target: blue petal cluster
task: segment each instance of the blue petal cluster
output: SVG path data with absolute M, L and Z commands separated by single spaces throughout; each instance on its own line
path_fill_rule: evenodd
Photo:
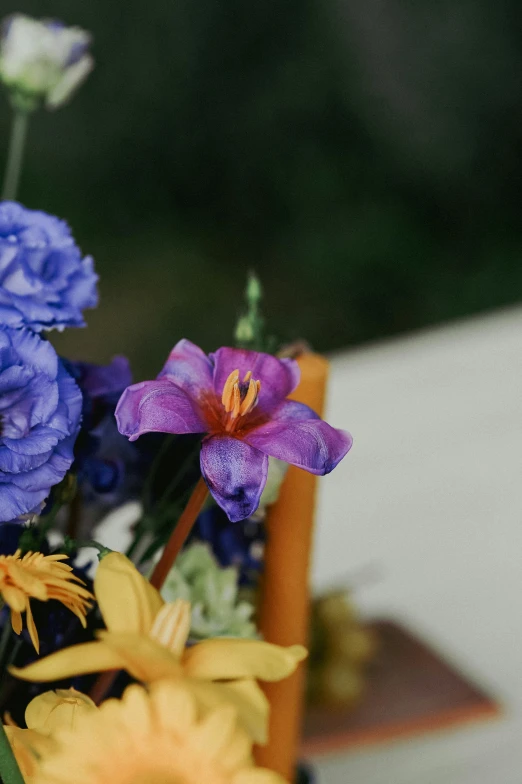
M 82 258 L 81 251 L 75 243 L 68 226 L 64 221 L 40 211 L 30 210 L 15 202 L 1 202 L 0 207 L 0 324 L 11 327 L 25 327 L 38 332 L 45 330 L 85 326 L 82 310 L 97 306 L 97 279 L 91 257 Z
M 193 530 L 192 538 L 208 542 L 211 547 L 216 558 L 223 567 L 234 566 L 238 569 L 240 586 L 255 586 L 259 575 L 263 567 L 264 548 L 266 536 L 263 522 L 251 518 L 231 524 L 223 510 L 217 506 L 212 505 L 206 509 L 199 515 Z
M 0 330 L 0 522 L 10 521 L 20 516 L 37 510 L 48 495 L 51 487 L 61 481 L 72 464 L 74 444 L 80 426 L 82 399 L 80 390 L 59 359 L 52 345 L 34 333 L 24 329 L 18 330 L 4 328 Z
M 89 489 L 101 494 L 112 493 L 121 489 L 131 465 L 137 461 L 137 448 L 118 433 L 114 416 L 114 411 L 118 400 L 125 388 L 133 382 L 129 362 L 125 356 L 115 356 L 109 365 L 104 366 L 83 362 L 64 361 L 66 368 L 76 381 L 82 393 L 83 401 L 81 430 L 75 446 L 75 466 L 80 482 L 88 485 L 84 488 L 84 495 L 90 496 Z

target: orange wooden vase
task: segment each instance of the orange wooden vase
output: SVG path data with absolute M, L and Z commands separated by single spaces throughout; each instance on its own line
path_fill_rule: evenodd
M 280 492 L 279 500 L 269 510 L 267 518 L 267 538 L 264 573 L 259 613 L 259 626 L 265 640 L 281 645 L 308 644 L 310 592 L 309 587 L 309 573 L 312 544 L 317 477 L 290 465 Z M 256 764 L 273 769 L 289 781 L 293 781 L 301 733 L 306 667 L 306 663 L 302 663 L 291 677 L 281 682 L 266 684 L 264 689 L 271 705 L 268 746 L 256 747 Z M 301 381 L 292 398 L 309 406 L 322 417 L 324 407 L 326 386 L 329 366 L 324 357 L 306 352 L 298 360 L 301 371 Z

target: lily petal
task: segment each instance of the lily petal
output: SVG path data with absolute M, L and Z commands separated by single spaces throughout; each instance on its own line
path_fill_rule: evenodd
M 120 667 L 139 680 L 145 683 L 150 683 L 157 680 L 164 679 L 182 677 L 183 673 L 178 658 L 158 643 L 144 635 L 125 633 L 102 632 L 97 633 L 104 645 L 110 648 L 118 658 L 120 662 Z
M 270 355 L 253 351 L 223 347 L 209 356 L 215 364 L 213 381 L 215 393 L 220 400 L 226 380 L 232 371 L 239 370 L 239 376 L 242 380 L 247 372 L 251 371 L 253 379 L 261 381 L 261 385 L 258 401 L 258 410 L 264 412 L 269 412 L 289 395 L 298 385 L 300 378 L 300 371 L 296 361 L 289 359 L 279 359 Z
M 314 474 L 323 475 L 332 471 L 352 446 L 352 438 L 349 433 L 334 428 L 317 416 L 308 406 L 292 401 L 285 401 L 272 415 L 271 420 L 245 433 L 243 437 L 248 444 L 270 456 L 304 469 Z
M 158 378 L 167 377 L 191 397 L 199 398 L 203 394 L 212 389 L 213 366 L 207 355 L 197 346 L 187 339 L 182 339 L 173 348 Z
M 270 417 L 272 421 L 277 421 L 282 423 L 287 422 L 314 420 L 320 420 L 321 418 L 312 408 L 302 403 L 292 400 L 285 400 L 272 412 Z
M 284 647 L 262 641 L 224 638 L 204 640 L 185 650 L 182 660 L 182 664 L 187 675 L 207 680 L 219 680 L 249 678 L 254 678 L 266 681 L 278 681 L 290 675 L 307 655 L 306 649 L 299 645 Z
M 90 642 L 63 649 L 31 664 L 24 668 L 19 668 L 12 666 L 8 668 L 9 672 L 16 677 L 32 682 L 62 680 L 72 676 L 115 669 L 124 669 L 121 657 L 102 642 Z
M 174 383 L 166 378 L 161 378 L 154 381 L 146 381 L 135 384 L 127 388 L 123 393 L 118 403 L 115 413 L 119 431 L 133 441 L 143 434 L 149 432 L 158 432 L 179 434 L 202 433 L 206 431 L 207 427 L 197 412 L 189 396 Z
M 224 702 L 230 704 L 237 709 L 238 721 L 255 743 L 266 744 L 268 737 L 269 704 L 267 700 L 262 701 L 263 695 L 256 683 L 245 681 L 245 689 L 238 688 L 236 683 L 225 684 L 206 682 L 191 678 L 186 678 L 183 682 L 184 686 L 190 689 L 200 707 L 205 711 L 214 709 L 222 706 Z
M 200 458 L 201 471 L 212 495 L 233 523 L 251 516 L 258 506 L 261 494 L 266 483 L 268 468 L 268 456 L 242 441 L 228 436 L 215 435 L 203 440 Z
M 98 567 L 94 581 L 94 590 L 107 629 L 112 632 L 132 632 L 148 634 L 153 624 L 154 619 L 164 603 L 158 591 L 139 572 L 133 563 L 125 556 L 118 552 L 112 552 L 103 558 Z

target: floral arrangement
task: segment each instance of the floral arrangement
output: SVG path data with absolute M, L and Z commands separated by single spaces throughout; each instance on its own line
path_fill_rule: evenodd
M 262 640 L 256 623 L 255 596 L 263 560 L 265 508 L 275 499 L 288 463 L 320 476 L 331 471 L 351 448 L 351 436 L 328 425 L 309 407 L 289 397 L 300 381 L 296 359 L 275 353 L 277 346 L 266 339 L 260 308 L 261 290 L 254 276 L 248 281 L 246 309 L 237 326 L 234 347 L 223 347 L 208 355 L 187 339 L 178 340 L 156 379 L 132 383 L 128 360 L 117 356 L 107 367 L 61 358 L 53 348 L 51 331 L 85 326 L 84 311 L 97 305 L 97 279 L 92 258 L 83 255 L 65 221 L 16 202 L 29 116 L 41 106 L 56 108 L 69 99 L 93 67 L 88 32 L 16 14 L 4 22 L 0 42 L 0 73 L 13 109 L 13 126 L 0 212 L 0 591 L 4 606 L 0 616 L 0 775 L 4 784 L 84 784 L 152 782 L 227 784 L 274 784 L 284 781 L 277 773 L 254 765 L 253 746 L 267 743 L 269 704 L 258 682 L 276 682 L 290 675 L 307 654 L 302 645 L 279 646 Z

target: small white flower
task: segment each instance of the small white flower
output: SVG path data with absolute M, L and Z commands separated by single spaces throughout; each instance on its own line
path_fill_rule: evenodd
M 89 33 L 78 27 L 66 27 L 60 22 L 49 20 L 37 20 L 22 14 L 16 14 L 4 20 L 0 42 L 0 78 L 10 90 L 13 100 L 27 108 L 35 108 L 39 101 L 44 101 L 48 108 L 57 108 L 67 101 L 88 75 L 94 66 L 94 61 L 88 50 L 91 40 Z
M 143 508 L 140 502 L 136 501 L 129 501 L 114 509 L 108 514 L 98 523 L 93 532 L 94 538 L 110 549 L 118 550 L 123 552 L 129 547 L 133 540 L 133 528 L 143 516 Z

